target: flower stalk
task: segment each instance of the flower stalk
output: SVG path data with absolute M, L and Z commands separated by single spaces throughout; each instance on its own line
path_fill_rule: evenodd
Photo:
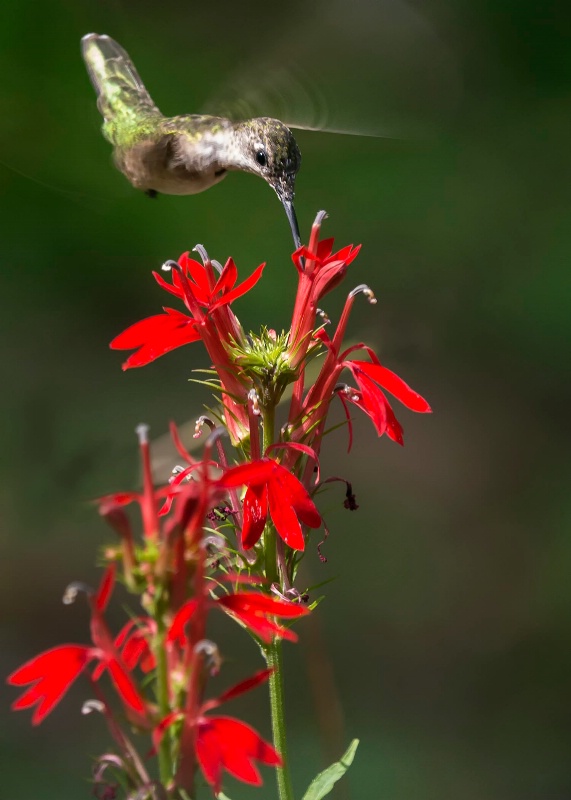
M 344 346 L 344 337 L 356 296 L 362 294 L 373 304 L 375 295 L 363 283 L 350 292 L 332 338 L 325 332 L 326 316 L 320 309 L 323 298 L 343 281 L 360 248 L 350 245 L 334 252 L 332 239 L 319 239 L 325 212 L 319 212 L 312 228 L 309 245 L 298 248 L 292 257 L 299 281 L 290 328 L 280 333 L 267 326 L 246 335 L 231 305 L 261 280 L 264 264 L 239 284 L 237 267 L 231 258 L 221 267 L 198 245 L 199 262 L 186 253 L 163 266 L 170 280 L 154 272 L 156 283 L 184 306 L 184 311 L 171 308 L 133 324 L 111 342 L 112 349 L 130 350 L 124 369 L 147 365 L 171 350 L 201 341 L 213 366 L 206 384 L 218 392 L 220 408 L 197 422 L 196 436 L 205 424 L 211 429 L 200 456 L 189 453 L 175 425 L 171 424 L 173 442 L 181 460 L 165 485 L 155 485 L 147 427 L 138 426 L 143 490 L 112 493 L 98 500 L 100 513 L 119 536 L 119 544 L 105 548 L 106 568 L 97 591 L 74 583 L 66 595 L 73 600 L 81 591 L 87 594 L 92 644 L 64 644 L 43 652 L 12 672 L 7 681 L 24 692 L 13 703 L 14 710 L 33 708 L 33 725 L 43 721 L 79 676 L 88 670 L 117 750 L 102 756 L 95 774 L 97 796 L 117 796 L 107 776 L 112 769 L 121 774 L 127 797 L 195 798 L 200 775 L 216 797 L 222 790 L 226 772 L 250 786 L 261 786 L 260 764 L 275 768 L 279 800 L 294 800 L 288 753 L 282 657 L 282 640 L 297 641 L 292 625 L 314 610 L 318 602 L 298 580 L 297 567 L 304 556 L 327 562 L 312 538 L 314 531 L 330 532 L 315 502 L 317 488 L 340 480 L 347 488 L 341 504 L 353 511 L 358 508 L 350 481 L 336 476 L 321 478 L 319 460 L 330 404 L 338 398 L 346 413 L 350 448 L 352 441 L 351 405 L 368 415 L 377 433 L 403 445 L 403 433 L 385 391 L 417 414 L 431 411 L 426 400 L 386 367 L 367 344 Z M 222 669 L 221 647 L 207 638 L 210 613 L 226 613 L 258 644 L 267 667 L 212 698 L 208 682 Z M 273 743 L 266 741 L 246 722 L 217 712 L 218 706 L 268 682 Z M 112 633 L 105 617 L 117 573 L 138 606 L 118 633 Z M 158 764 L 159 783 L 150 780 L 142 757 L 123 728 L 129 727 L 150 739 Z M 276 410 L 289 384 L 293 388 L 286 424 L 276 431 Z M 324 356 L 317 378 L 307 386 L 308 363 L 319 354 Z M 120 712 L 114 712 L 100 679 L 106 677 Z M 129 506 L 139 507 L 140 531 L 136 532 Z M 341 382 L 341 373 L 349 373 L 356 386 Z

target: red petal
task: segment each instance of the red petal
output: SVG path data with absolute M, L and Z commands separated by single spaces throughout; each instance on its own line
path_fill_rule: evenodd
M 267 518 L 267 488 L 265 484 L 259 485 L 249 486 L 244 496 L 243 507 L 242 545 L 245 550 L 249 549 L 257 543 L 263 532 Z
M 184 604 L 179 610 L 175 616 L 168 630 L 166 640 L 167 643 L 178 642 L 181 647 L 184 647 L 186 635 L 185 632 L 185 627 L 194 614 L 198 606 L 198 599 L 191 599 Z
M 271 620 L 266 616 L 254 611 L 238 610 L 240 611 L 228 611 L 229 614 L 234 616 L 263 641 L 267 643 L 271 643 L 275 637 L 296 641 L 298 637 L 294 632 Z
M 278 479 L 281 485 L 289 496 L 292 507 L 303 523 L 312 528 L 319 528 L 322 523 L 321 517 L 309 494 L 301 482 L 285 468 L 277 464 L 278 472 Z
M 235 284 L 238 276 L 238 272 L 235 263 L 232 258 L 229 258 L 226 263 L 214 288 L 213 292 L 214 296 L 220 292 L 228 292 Z
M 109 601 L 114 586 L 115 578 L 116 566 L 113 562 L 106 570 L 102 578 L 99 588 L 95 597 L 95 606 L 100 611 L 104 611 Z
M 297 635 L 267 617 L 297 618 L 308 614 L 309 610 L 299 605 L 275 599 L 256 593 L 243 592 L 221 597 L 217 600 L 217 604 L 230 614 L 236 617 L 261 638 L 264 642 L 271 642 L 276 635 L 293 641 L 297 640 Z
M 159 272 L 153 271 L 153 275 L 160 287 L 172 294 L 180 299 L 184 299 L 184 294 L 179 285 L 175 285 L 165 280 Z
M 232 303 L 234 300 L 248 292 L 259 280 L 265 267 L 265 264 L 261 264 L 248 278 L 232 290 L 223 295 L 220 299 L 214 302 L 210 307 L 210 312 L 222 305 L 226 305 Z
M 203 304 L 207 304 L 211 294 L 210 283 L 205 266 L 199 262 L 189 257 L 188 253 L 184 253 L 179 260 L 179 264 L 184 270 L 186 275 L 190 276 L 195 285 L 191 287 L 193 293 L 198 301 Z
M 347 399 L 362 408 L 371 419 L 380 437 L 386 432 L 387 424 L 387 412 L 388 400 L 380 388 L 363 373 L 359 373 L 355 376 L 361 391 L 356 394 L 358 400 L 354 400 L 352 394 L 347 394 Z
M 353 364 L 358 369 L 362 370 L 366 375 L 392 394 L 404 405 L 411 410 L 420 413 L 427 413 L 432 410 L 426 400 L 409 386 L 395 373 L 379 364 L 373 364 L 368 362 L 358 361 L 346 363 L 356 377 L 356 370 L 350 365 Z
M 390 405 L 387 401 L 386 409 L 387 419 L 387 427 L 386 432 L 389 438 L 403 446 L 404 444 L 402 427 L 396 418 Z
M 207 781 L 219 792 L 220 786 L 221 772 L 223 768 L 236 778 L 251 785 L 261 785 L 262 780 L 254 760 L 272 766 L 281 766 L 282 762 L 276 750 L 259 735 L 253 728 L 238 720 L 228 717 L 203 718 L 198 725 L 197 750 L 198 759 Z
M 196 330 L 194 320 L 188 316 L 172 309 L 166 309 L 166 313 L 148 318 L 136 323 L 114 339 L 109 346 L 113 349 L 132 349 L 139 348 L 127 360 L 123 366 L 126 368 L 143 366 L 151 362 L 168 352 L 178 347 L 199 340 L 201 335 Z
M 117 660 L 111 660 L 106 664 L 117 691 L 124 702 L 135 711 L 139 713 L 144 713 L 145 709 L 145 704 L 138 691 L 133 681 L 122 665 Z
M 243 485 L 259 485 L 265 483 L 271 478 L 276 462 L 268 458 L 264 458 L 259 460 L 239 465 L 231 468 L 227 470 L 220 480 L 220 486 L 227 488 L 231 488 Z
M 323 261 L 331 255 L 334 242 L 334 238 L 332 237 L 319 241 L 317 248 L 316 256 L 316 260 Z
M 268 484 L 268 495 L 270 514 L 278 533 L 285 543 L 294 549 L 301 551 L 305 550 L 305 544 L 300 524 L 293 508 L 289 501 L 287 489 L 279 478 L 276 478 Z
M 184 446 L 180 437 L 176 424 L 172 420 L 169 427 L 172 439 L 176 449 L 179 455 L 190 464 L 193 464 L 197 461 L 190 454 Z
M 221 743 L 219 742 L 214 729 L 210 727 L 209 723 L 206 722 L 198 725 L 198 733 L 196 743 L 196 752 L 198 760 L 206 781 L 214 788 L 215 794 L 219 794 L 221 789 L 223 762 L 223 753 Z
M 22 686 L 30 683 L 34 684 L 12 704 L 12 710 L 18 710 L 38 705 L 32 718 L 32 724 L 36 725 L 40 723 L 55 706 L 78 676 L 93 655 L 93 648 L 77 645 L 62 645 L 44 652 L 27 662 L 9 676 L 6 681 L 11 685 Z
M 246 692 L 251 690 L 263 683 L 266 682 L 273 671 L 273 669 L 265 669 L 260 671 L 259 671 L 252 676 L 236 684 L 221 694 L 217 699 L 217 703 L 220 704 L 235 698 Z
M 297 603 L 290 602 L 271 597 L 257 592 L 238 592 L 233 594 L 221 597 L 218 601 L 219 603 L 223 602 L 226 607 L 236 611 L 242 610 L 251 611 L 287 618 L 296 618 L 310 614 L 309 610 Z

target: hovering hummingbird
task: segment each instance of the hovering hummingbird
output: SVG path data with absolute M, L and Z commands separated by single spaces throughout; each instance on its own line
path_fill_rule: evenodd
M 295 182 L 302 156 L 290 128 L 277 119 L 261 117 L 235 122 L 225 117 L 195 114 L 165 117 L 154 104 L 127 52 L 109 36 L 91 33 L 82 38 L 82 53 L 91 80 L 98 96 L 97 105 L 104 118 L 103 133 L 113 146 L 115 164 L 135 187 L 154 197 L 159 193 L 183 195 L 199 193 L 221 181 L 229 171 L 239 170 L 259 175 L 274 189 L 284 208 L 290 224 L 296 249 L 301 243 L 298 225 L 293 203 Z

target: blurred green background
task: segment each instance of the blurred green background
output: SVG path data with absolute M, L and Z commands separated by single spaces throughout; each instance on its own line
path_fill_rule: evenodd
M 404 800 L 565 800 L 571 797 L 571 557 L 569 471 L 569 373 L 571 221 L 571 53 L 566 5 L 528 0 L 430 0 L 415 9 L 442 46 L 448 70 L 418 113 L 420 136 L 396 140 L 301 132 L 297 138 L 304 157 L 295 202 L 304 235 L 317 209 L 328 209 L 327 231 L 340 243 L 364 243 L 345 288 L 365 280 L 377 292 L 378 306 L 357 305 L 350 336 L 373 343 L 382 360 L 431 400 L 435 414 L 421 417 L 396 409 L 405 429 L 406 448 L 375 438 L 367 420 L 357 419 L 355 449 L 347 456 L 344 430 L 333 433 L 325 448 L 323 471 L 351 478 L 361 508 L 354 515 L 343 511 L 341 492 L 333 488 L 319 500 L 332 533 L 325 546 L 326 566 L 311 547 L 306 560 L 313 581 L 336 577 L 311 627 L 300 625 L 301 644 L 287 647 L 290 738 L 297 793 L 355 735 L 362 743 L 339 798 Z M 87 609 L 61 606 L 62 589 L 73 579 L 95 582 L 94 552 L 111 537 L 88 500 L 108 491 L 134 487 L 138 479 L 134 426 L 144 419 L 156 435 L 198 413 L 206 396 L 186 381 L 192 368 L 209 366 L 199 344 L 173 353 L 145 369 L 121 373 L 121 355 L 107 350 L 112 336 L 165 302 L 149 272 L 200 241 L 220 261 L 233 254 L 242 275 L 267 260 L 264 281 L 235 307 L 246 328 L 287 326 L 296 284 L 288 226 L 275 196 L 261 180 L 237 173 L 200 197 L 146 199 L 113 168 L 79 50 L 79 38 L 88 31 L 108 32 L 128 49 L 161 110 L 170 114 L 196 111 L 236 69 L 278 41 L 310 40 L 312 68 L 341 65 L 348 89 L 366 116 L 383 117 L 383 100 L 375 87 L 386 66 L 384 28 L 369 25 L 358 58 L 319 32 L 319 9 L 313 4 L 91 0 L 30 3 L 7 0 L 0 7 L 1 348 L 1 673 L 5 675 L 40 650 L 64 641 L 87 641 Z M 38 730 L 30 727 L 29 714 L 8 712 L 16 691 L 3 688 L 0 716 L 1 797 L 13 800 L 70 800 L 90 796 L 90 758 L 106 746 L 102 721 L 78 713 L 88 688 L 82 682 Z M 228 658 L 220 686 L 260 664 L 255 650 L 239 632 L 220 623 L 217 635 Z M 387 110 L 409 98 L 408 54 L 398 62 Z M 235 709 L 268 732 L 264 691 Z M 276 797 L 270 772 L 263 791 L 228 785 L 231 798 Z M 341 289 L 325 305 L 335 320 L 346 292 Z M 327 7 L 349 17 L 364 2 Z M 373 6 L 389 19 L 398 5 Z

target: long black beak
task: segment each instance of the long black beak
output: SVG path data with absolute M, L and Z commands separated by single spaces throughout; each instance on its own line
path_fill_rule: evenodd
M 298 223 L 295 211 L 293 204 L 293 200 L 282 198 L 280 198 L 289 221 L 294 241 L 295 247 L 297 250 L 301 245 L 301 241 Z

